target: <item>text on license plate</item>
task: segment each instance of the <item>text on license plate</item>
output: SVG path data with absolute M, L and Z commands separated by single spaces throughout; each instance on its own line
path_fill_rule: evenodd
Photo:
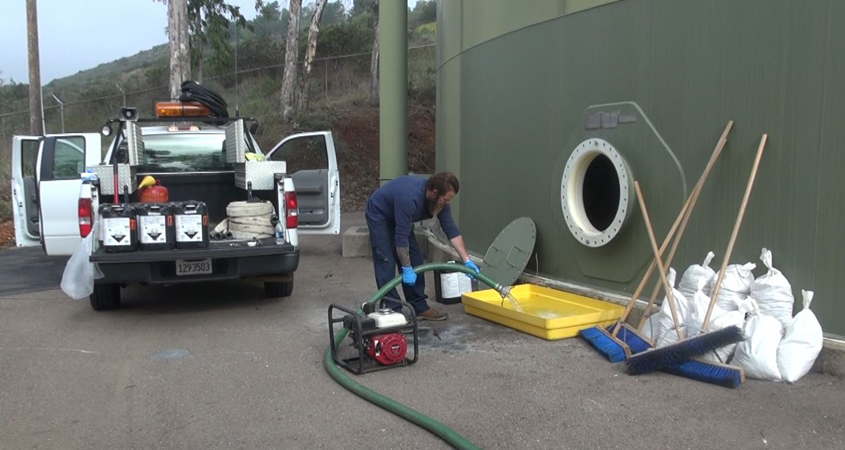
M 176 260 L 176 275 L 181 276 L 187 275 L 212 274 L 212 261 L 209 257 L 208 259 L 198 260 Z

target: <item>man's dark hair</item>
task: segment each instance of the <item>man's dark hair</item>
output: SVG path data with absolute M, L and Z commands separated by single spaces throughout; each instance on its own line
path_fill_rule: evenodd
M 450 172 L 442 172 L 433 175 L 426 181 L 426 190 L 430 191 L 433 190 L 437 190 L 439 195 L 440 196 L 444 195 L 452 189 L 457 196 L 460 189 L 460 183 L 454 173 Z

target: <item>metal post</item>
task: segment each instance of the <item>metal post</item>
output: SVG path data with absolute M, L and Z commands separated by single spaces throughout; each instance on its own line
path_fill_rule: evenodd
M 379 1 L 379 82 L 380 126 L 380 183 L 385 183 L 396 177 L 407 174 L 407 1 Z
M 327 104 L 328 102 L 328 58 L 326 58 L 325 60 L 324 58 L 325 66 L 324 72 L 325 82 L 325 97 Z
M 51 94 L 54 99 L 58 102 L 60 107 L 61 125 L 62 132 L 64 135 L 65 131 L 65 127 L 63 109 L 63 103 L 55 94 Z
M 126 107 L 126 95 L 125 91 L 119 84 L 115 83 L 116 87 L 120 90 L 123 96 L 123 106 Z

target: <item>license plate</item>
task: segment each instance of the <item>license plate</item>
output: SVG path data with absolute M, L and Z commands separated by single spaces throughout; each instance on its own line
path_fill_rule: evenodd
M 212 273 L 212 261 L 209 257 L 208 259 L 198 260 L 176 260 L 176 275 L 181 276 L 191 275 L 210 274 Z

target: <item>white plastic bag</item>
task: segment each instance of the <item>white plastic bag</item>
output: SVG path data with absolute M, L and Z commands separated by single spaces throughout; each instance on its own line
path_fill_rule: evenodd
M 95 222 L 94 227 L 87 237 L 83 239 L 67 263 L 63 275 L 61 283 L 61 288 L 65 294 L 73 299 L 77 300 L 85 298 L 92 294 L 94 289 L 94 281 L 104 276 L 95 263 L 90 263 L 89 258 L 93 245 L 93 238 L 99 234 L 99 224 Z
M 734 311 L 739 309 L 739 305 L 749 296 L 754 278 L 752 271 L 757 265 L 753 263 L 748 263 L 744 265 L 733 264 L 727 267 L 717 299 L 717 305 L 726 311 Z M 706 292 L 715 293 L 715 285 L 719 273 L 715 273 L 708 284 Z
M 750 378 L 772 381 L 783 381 L 778 365 L 777 357 L 782 335 L 782 325 L 778 320 L 770 316 L 758 313 L 750 318 L 746 325 L 744 332 L 746 339 L 738 345 L 732 363 L 745 369 L 746 375 Z
M 822 329 L 814 313 L 809 309 L 814 293 L 810 291 L 802 291 L 804 309 L 795 316 L 786 330 L 785 335 L 777 350 L 777 362 L 783 380 L 789 383 L 794 383 L 807 374 L 811 369 L 823 346 L 823 334 Z
M 678 286 L 678 289 L 686 298 L 691 300 L 697 291 L 702 290 L 704 294 L 709 296 L 710 292 L 707 289 L 707 284 L 716 272 L 708 266 L 715 256 L 712 251 L 707 254 L 702 265 L 695 264 L 690 266 L 684 273 Z
M 760 259 L 768 269 L 767 273 L 759 277 L 752 283 L 750 295 L 758 301 L 762 313 L 773 317 L 779 320 L 784 327 L 788 327 L 792 320 L 792 316 L 794 305 L 794 299 L 791 285 L 784 275 L 779 270 L 772 267 L 772 252 L 763 247 Z

